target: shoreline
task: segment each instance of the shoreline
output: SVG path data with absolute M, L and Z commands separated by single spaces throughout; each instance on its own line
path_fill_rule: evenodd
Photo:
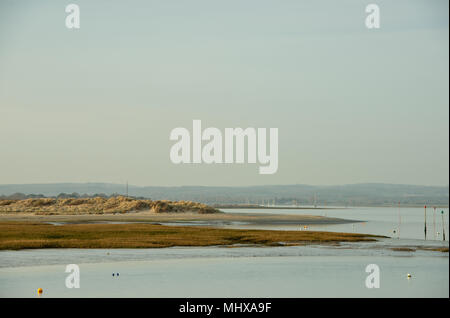
M 342 206 L 336 205 L 337 206 L 330 205 L 332 206 L 319 205 L 315 207 L 313 206 L 268 206 L 248 205 L 242 204 L 244 205 L 232 204 L 229 205 L 225 204 L 214 204 L 210 206 L 218 209 L 267 209 L 298 210 L 338 210 L 343 209 L 366 208 L 398 208 L 398 205 L 362 205 Z M 423 208 L 423 205 L 401 205 L 401 208 Z M 438 209 L 447 209 L 450 207 L 447 205 L 433 205 L 429 205 L 430 208 L 435 207 Z
M 345 207 L 329 207 L 323 206 L 319 207 L 299 206 L 270 206 L 248 205 L 232 205 L 234 204 L 229 205 L 225 204 L 223 205 L 217 204 L 219 205 L 211 205 L 211 207 L 218 209 L 273 209 L 294 210 L 326 210 L 341 209 L 345 209 Z

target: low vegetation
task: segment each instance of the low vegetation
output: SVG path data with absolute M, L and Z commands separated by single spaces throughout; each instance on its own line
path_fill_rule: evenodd
M 330 243 L 368 241 L 374 241 L 378 236 L 352 233 L 318 232 L 312 231 L 284 231 L 225 229 L 198 227 L 184 227 L 147 224 L 69 224 L 58 226 L 44 223 L 30 222 L 0 222 L 0 250 L 11 249 L 9 250 L 47 248 L 157 248 L 177 246 L 219 246 L 223 245 L 234 246 L 238 244 L 270 246 L 317 243 Z
M 449 248 L 448 247 L 424 246 L 414 246 L 412 247 L 397 247 L 391 248 L 391 250 L 401 252 L 416 252 L 417 250 L 430 251 L 435 251 L 444 253 L 448 253 L 449 252 Z
M 0 212 L 29 212 L 37 214 L 89 214 L 120 213 L 133 212 L 147 210 L 156 213 L 178 213 L 183 212 L 210 213 L 216 213 L 220 211 L 207 205 L 190 201 L 172 201 L 160 200 L 156 201 L 130 198 L 121 196 L 107 198 L 100 197 L 90 198 L 33 198 L 21 200 L 12 200 L 10 199 L 0 200 Z

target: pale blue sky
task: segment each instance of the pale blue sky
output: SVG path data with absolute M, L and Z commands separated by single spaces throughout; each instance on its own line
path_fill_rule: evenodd
M 449 172 L 448 23 L 448 1 L 331 1 L 240 0 L 140 1 L 25 1 L 1 0 L 0 8 L 0 183 L 95 182 L 125 182 L 140 185 L 237 185 L 302 183 L 309 184 L 337 184 L 376 182 L 434 185 L 447 185 Z M 201 119 L 204 127 L 279 127 L 279 169 L 275 175 L 258 175 L 258 165 L 173 165 L 169 158 L 170 147 L 169 132 L 176 127 L 192 128 L 192 119 Z M 81 30 L 68 30 L 65 26 L 65 4 L 77 3 L 81 10 Z M 377 3 L 381 10 L 381 30 L 368 30 L 364 24 L 367 3 Z

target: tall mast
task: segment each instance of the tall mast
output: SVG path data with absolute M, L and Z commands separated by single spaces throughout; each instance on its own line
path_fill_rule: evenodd
M 400 233 L 401 221 L 400 206 L 400 202 L 398 202 L 398 217 L 399 221 L 398 228 L 398 238 L 400 238 Z
M 433 228 L 434 236 L 434 240 L 436 240 L 436 207 L 432 208 L 434 209 L 433 218 Z

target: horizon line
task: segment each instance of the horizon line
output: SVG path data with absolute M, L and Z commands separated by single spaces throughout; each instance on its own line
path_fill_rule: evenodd
M 75 184 L 93 184 L 116 185 L 121 185 L 125 186 L 127 183 L 129 187 L 141 188 L 150 187 L 159 187 L 163 188 L 182 187 L 221 187 L 234 188 L 255 187 L 278 186 L 299 186 L 322 187 L 348 186 L 357 185 L 383 185 L 406 186 L 429 187 L 449 187 L 449 184 L 443 185 L 427 185 L 417 184 L 397 183 L 375 182 L 344 183 L 340 184 L 310 184 L 302 183 L 280 184 L 273 184 L 251 185 L 193 185 L 195 184 L 186 185 L 135 185 L 128 182 L 121 183 L 111 182 L 51 182 L 45 183 L 10 183 L 0 184 L 0 187 L 5 186 L 35 185 L 42 185 Z

